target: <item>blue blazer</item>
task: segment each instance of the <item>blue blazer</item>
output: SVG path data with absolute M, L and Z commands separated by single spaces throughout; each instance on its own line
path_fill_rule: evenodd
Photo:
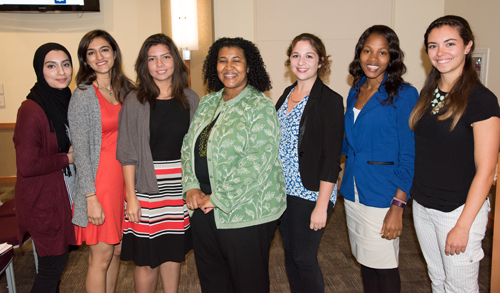
M 394 106 L 390 105 L 385 106 L 380 103 L 388 97 L 384 84 L 386 76 L 379 89 L 367 102 L 359 114 L 355 124 L 353 110 L 357 97 L 357 91 L 352 87 L 348 96 L 345 117 L 345 135 L 342 153 L 346 155 L 346 165 L 341 186 L 339 192 L 348 200 L 354 201 L 354 180 L 355 178 L 360 203 L 372 207 L 389 208 L 397 188 L 409 194 L 412 185 L 414 170 L 415 144 L 413 131 L 409 129 L 409 117 L 418 98 L 418 91 L 412 86 L 406 83 L 400 90 L 394 102 Z M 359 88 L 366 80 L 365 76 L 356 87 Z

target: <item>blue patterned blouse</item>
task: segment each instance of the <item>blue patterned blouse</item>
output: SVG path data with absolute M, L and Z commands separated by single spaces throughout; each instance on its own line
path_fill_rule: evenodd
M 279 149 L 280 159 L 281 157 L 285 177 L 286 189 L 286 193 L 289 195 L 295 196 L 312 201 L 317 201 L 319 192 L 308 190 L 303 186 L 299 170 L 298 149 L 298 137 L 300 122 L 303 112 L 308 100 L 309 95 L 304 98 L 287 114 L 288 106 L 288 100 L 294 89 L 292 89 L 280 108 L 277 112 L 281 129 L 281 137 Z M 335 187 L 330 198 L 330 201 L 335 204 L 337 196 L 337 184 Z

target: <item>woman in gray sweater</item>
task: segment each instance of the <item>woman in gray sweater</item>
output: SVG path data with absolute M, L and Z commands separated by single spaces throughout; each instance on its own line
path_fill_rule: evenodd
M 124 183 L 120 164 L 116 159 L 116 145 L 118 126 L 118 115 L 125 97 L 133 88 L 133 83 L 123 74 L 121 52 L 116 42 L 109 33 L 101 30 L 95 30 L 85 34 L 78 47 L 79 70 L 76 77 L 78 88 L 74 91 L 69 107 L 68 117 L 73 144 L 75 165 L 78 171 L 76 178 L 73 222 L 75 226 L 77 244 L 85 243 L 90 246 L 90 253 L 86 284 L 86 292 L 114 292 L 120 262 L 119 257 L 121 248 L 122 228 L 124 209 Z
M 199 104 L 199 97 L 194 91 L 188 88 L 187 77 L 187 69 L 183 62 L 173 41 L 165 34 L 155 34 L 146 39 L 139 53 L 135 66 L 137 74 L 137 91 L 127 98 L 120 113 L 118 135 L 117 158 L 122 165 L 127 200 L 121 259 L 125 261 L 134 261 L 136 265 L 134 279 L 136 292 L 154 292 L 157 282 L 158 273 L 160 273 L 164 292 L 177 292 L 180 273 L 180 263 L 185 260 L 185 255 L 192 247 L 189 215 L 182 195 L 180 158 L 182 141 L 189 128 L 190 122 Z

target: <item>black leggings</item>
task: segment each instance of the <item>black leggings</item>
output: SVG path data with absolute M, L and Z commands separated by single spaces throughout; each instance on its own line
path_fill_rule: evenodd
M 34 293 L 42 292 L 45 293 L 52 293 L 59 292 L 59 287 L 60 279 L 66 264 L 68 255 L 68 251 L 62 255 L 50 256 L 38 257 L 38 272 L 34 283 L 31 292 Z
M 371 268 L 361 265 L 361 271 L 364 289 L 365 293 L 401 293 L 401 283 L 400 276 L 398 268 L 390 269 L 377 269 Z

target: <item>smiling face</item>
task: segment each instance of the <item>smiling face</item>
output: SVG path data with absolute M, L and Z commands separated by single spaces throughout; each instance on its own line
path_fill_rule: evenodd
M 105 74 L 110 72 L 114 65 L 115 54 L 111 46 L 105 39 L 100 37 L 95 37 L 89 45 L 87 49 L 86 57 L 88 65 L 94 70 L 96 74 Z
M 459 77 L 462 72 L 465 62 L 466 56 L 469 52 L 473 42 L 471 41 L 466 45 L 460 36 L 457 29 L 449 26 L 441 26 L 443 27 L 433 29 L 429 34 L 427 42 L 427 50 L 430 61 L 435 68 L 443 75 L 448 75 L 454 80 Z
M 56 89 L 63 89 L 67 87 L 70 83 L 72 79 L 72 66 L 69 58 L 65 52 L 58 50 L 51 50 L 45 57 L 43 68 L 43 74 L 46 81 L 49 86 Z
M 311 45 L 309 41 L 298 41 L 294 47 L 290 55 L 290 66 L 292 71 L 295 75 L 299 81 L 314 80 L 316 79 L 318 70 L 321 66 L 319 63 L 319 56 Z
M 246 61 L 243 50 L 237 47 L 224 47 L 219 50 L 218 56 L 217 67 L 218 76 L 220 80 L 224 85 L 226 92 L 231 91 L 238 93 L 242 91 L 246 87 L 247 83 L 247 75 L 248 69 Z
M 166 46 L 162 44 L 157 45 L 153 46 L 148 50 L 148 66 L 149 72 L 153 79 L 157 85 L 164 82 L 171 83 L 173 71 L 174 71 L 174 61 L 170 52 Z
M 370 34 L 364 43 L 364 44 L 360 54 L 360 64 L 362 69 L 364 73 L 368 79 L 374 79 L 379 82 L 382 82 L 385 75 L 386 70 L 390 60 L 389 49 L 389 44 L 386 38 L 382 35 L 375 33 Z

